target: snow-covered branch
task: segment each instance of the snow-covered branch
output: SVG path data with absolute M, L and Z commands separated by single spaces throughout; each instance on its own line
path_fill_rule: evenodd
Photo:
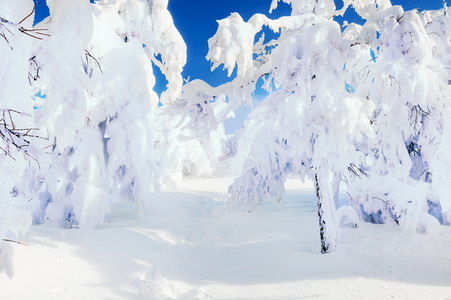
M 35 2 L 31 12 L 21 20 L 16 23 L 7 19 L 0 17 L 0 36 L 7 42 L 11 49 L 13 49 L 13 43 L 11 40 L 12 37 L 19 32 L 28 36 L 40 40 L 44 39 L 40 36 L 51 36 L 46 33 L 47 29 L 33 28 L 24 28 L 21 24 L 33 15 L 35 10 L 36 3 Z

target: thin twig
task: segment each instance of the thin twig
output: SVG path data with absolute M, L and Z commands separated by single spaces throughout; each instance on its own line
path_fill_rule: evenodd
M 8 112 L 10 119 L 13 129 L 13 130 L 17 129 L 15 127 L 15 125 L 12 119 L 11 114 L 11 110 L 8 111 Z
M 21 20 L 18 24 L 20 24 L 30 17 L 33 13 L 34 13 L 37 2 L 34 2 L 34 5 L 32 10 L 25 18 Z
M 26 131 L 24 130 L 29 131 L 33 131 L 34 130 L 35 131 L 40 129 L 36 128 L 23 128 L 21 129 L 14 129 L 17 131 Z
M 48 138 L 34 135 L 33 135 L 26 134 L 22 136 L 25 136 L 35 138 L 45 140 L 49 140 Z
M 3 239 L 3 241 L 12 243 L 16 243 L 21 245 L 29 247 L 29 245 L 18 241 L 7 239 Z
M 49 29 L 41 28 L 27 29 L 23 28 L 24 31 L 31 32 L 36 32 L 38 35 L 39 31 L 46 31 Z M 43 34 L 49 36 L 51 35 L 48 34 Z
M 6 150 L 1 147 L 0 148 L 3 152 L 4 150 L 5 155 L 9 156 L 9 157 L 15 161 L 17 160 L 9 153 L 10 152 Z
M 21 32 L 31 37 L 39 40 L 44 40 L 42 38 L 38 37 L 35 36 L 30 34 L 23 30 L 20 30 Z
M 85 50 L 86 54 L 85 53 L 87 63 L 88 65 L 88 56 L 92 58 L 95 62 L 99 69 L 102 74 L 103 74 L 103 72 L 100 64 L 96 58 L 91 55 L 88 51 L 89 50 Z
M 24 32 L 22 33 L 32 32 L 36 34 L 38 34 L 46 36 L 50 36 L 51 35 L 42 32 L 40 31 L 45 31 L 49 29 L 27 29 L 22 27 L 18 29 L 20 30 L 18 31 Z M 30 33 L 29 35 L 31 35 Z
M 9 45 L 9 41 L 4 33 L 0 33 L 0 37 L 1 35 Z
M 51 148 L 49 147 L 54 147 L 55 145 L 56 144 L 52 144 L 50 145 L 49 145 L 43 148 L 44 149 Z

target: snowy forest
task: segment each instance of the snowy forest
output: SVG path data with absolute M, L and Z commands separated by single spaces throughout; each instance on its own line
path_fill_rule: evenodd
M 384 230 L 399 230 L 400 236 L 441 237 L 449 269 L 451 205 L 451 19 L 444 1 L 442 9 L 431 11 L 405 10 L 387 0 L 315 0 L 271 0 L 267 8 L 272 12 L 283 2 L 291 6 L 291 14 L 276 19 L 257 13 L 246 21 L 237 13 L 218 21 L 216 34 L 209 39 L 207 58 L 213 69 L 224 68 L 232 79 L 218 86 L 212 86 L 200 79 L 189 80 L 181 75 L 187 59 L 187 47 L 168 10 L 168 0 L 101 0 L 94 3 L 83 0 L 47 0 L 50 16 L 33 26 L 35 3 L 31 0 L 0 1 L 0 137 L 0 177 L 0 276 L 16 278 L 14 267 L 21 259 L 13 253 L 28 246 L 27 238 L 33 239 L 33 228 L 49 228 L 58 232 L 101 232 L 122 207 L 133 207 L 137 221 L 156 209 L 164 191 L 177 191 L 186 179 L 232 178 L 222 190 L 215 190 L 221 203 L 213 214 L 219 220 L 230 214 L 243 213 L 243 227 L 252 226 L 253 214 L 291 199 L 286 183 L 298 178 L 300 184 L 313 186 L 315 223 L 307 226 L 317 234 L 314 253 L 324 253 L 318 259 L 326 259 L 341 247 L 340 231 L 368 224 L 385 224 Z M 243 126 L 233 134 L 226 134 L 224 124 L 243 105 L 253 107 Z M 364 20 L 363 25 L 350 22 L 339 23 L 335 18 L 352 9 Z M 157 299 L 204 299 L 192 293 L 156 296 L 156 289 L 146 288 Z M 156 66 L 167 79 L 166 89 L 159 95 L 154 91 Z M 253 98 L 258 89 L 265 89 L 266 97 L 255 105 Z M 270 30 L 277 37 L 267 38 L 264 32 Z M 351 237 L 359 228 L 348 232 Z

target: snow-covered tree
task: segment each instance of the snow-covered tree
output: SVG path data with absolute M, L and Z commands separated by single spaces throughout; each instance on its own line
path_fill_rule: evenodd
M 265 68 L 269 74 L 266 82 L 273 84 L 275 89 L 256 110 L 246 124 L 241 146 L 238 150 L 247 157 L 242 175 L 236 179 L 229 190 L 229 196 L 235 201 L 254 206 L 267 199 L 279 201 L 283 197 L 285 177 L 290 174 L 297 174 L 303 177 L 308 176 L 316 186 L 321 243 L 321 250 L 324 254 L 335 247 L 337 238 L 334 197 L 343 173 L 347 173 L 349 168 L 359 173 L 360 154 L 355 146 L 363 137 L 362 132 L 370 132 L 369 119 L 372 108 L 372 103 L 348 93 L 345 87 L 343 67 L 352 52 L 349 41 L 343 40 L 339 24 L 330 19 L 335 12 L 331 3 L 304 5 L 294 3 L 291 17 L 274 21 L 282 31 L 275 48 L 262 55 L 259 68 Z
M 446 217 L 449 208 L 446 189 L 448 177 L 444 173 L 449 161 L 446 152 L 447 108 L 449 99 L 447 65 L 448 16 L 445 9 L 438 12 L 404 12 L 401 7 L 391 5 L 390 1 L 343 1 L 343 7 L 338 11 L 333 1 L 284 1 L 292 5 L 292 15 L 272 20 L 260 14 L 254 15 L 246 22 L 236 13 L 219 22 L 218 32 L 209 40 L 208 59 L 212 61 L 212 69 L 223 64 L 230 74 L 237 67 L 237 76 L 232 82 L 213 88 L 201 82 L 195 82 L 184 91 L 178 105 L 189 111 L 189 126 L 201 134 L 215 128 L 240 104 L 250 104 L 257 80 L 263 78 L 269 94 L 250 115 L 239 135 L 235 165 L 243 165 L 242 173 L 229 188 L 230 200 L 252 209 L 267 200 L 279 201 L 283 196 L 286 177 L 292 174 L 310 178 L 316 185 L 322 253 L 333 249 L 337 240 L 337 225 L 344 216 L 357 221 L 356 210 L 363 219 L 375 222 L 385 222 L 392 219 L 407 229 L 432 226 L 439 222 L 427 212 L 438 206 Z M 352 23 L 342 27 L 332 17 L 344 14 L 351 5 L 366 22 L 363 26 Z M 335 210 L 342 181 L 347 184 L 353 210 L 348 206 Z M 263 34 L 257 41 L 256 37 L 264 25 L 281 34 L 276 40 L 266 41 Z M 277 0 L 272 0 L 271 10 L 277 7 Z
M 218 134 L 209 139 L 195 139 L 186 142 L 178 136 L 187 135 L 186 131 L 174 127 L 180 120 L 167 115 L 158 105 L 172 102 L 180 94 L 182 83 L 181 72 L 186 61 L 186 45 L 174 25 L 167 9 L 168 0 L 102 0 L 93 4 L 83 0 L 47 0 L 51 15 L 32 28 L 33 1 L 22 1 L 1 4 L 0 35 L 3 41 L 1 50 L 2 98 L 0 129 L 4 144 L 0 145 L 6 156 L 2 158 L 5 179 L 0 188 L 3 194 L 0 206 L 0 238 L 9 232 L 16 233 L 25 231 L 32 222 L 29 213 L 22 214 L 11 206 L 11 197 L 27 198 L 28 209 L 32 211 L 35 223 L 50 222 L 69 227 L 77 224 L 81 229 L 99 226 L 110 209 L 109 200 L 119 197 L 136 205 L 140 215 L 148 205 L 152 191 L 158 190 L 162 183 L 175 183 L 185 173 L 200 175 L 211 175 L 217 167 L 212 158 L 221 155 L 220 148 L 225 139 L 224 127 L 220 126 Z M 160 97 L 152 90 L 155 84 L 152 63 L 160 68 L 168 81 L 167 88 Z M 11 247 L 0 240 L 0 269 L 11 273 Z M 38 127 L 39 137 L 46 137 L 36 148 L 28 144 Z M 13 160 L 18 153 L 26 157 L 23 161 Z
M 46 180 L 39 192 L 39 208 L 35 215 L 35 222 L 51 221 L 67 226 L 77 224 L 82 228 L 92 228 L 102 223 L 105 215 L 110 211 L 108 197 L 118 197 L 136 204 L 140 215 L 151 197 L 148 193 L 159 189 L 166 160 L 159 156 L 158 136 L 164 127 L 163 120 L 157 113 L 159 98 L 153 90 L 155 82 L 151 63 L 156 64 L 167 77 L 169 84 L 160 102 L 168 102 L 180 92 L 182 83 L 181 72 L 186 60 L 186 47 L 167 10 L 167 1 L 162 0 L 148 1 L 99 1 L 94 4 L 84 1 L 48 1 L 50 16 L 37 25 L 51 35 L 43 42 L 36 43 L 32 53 L 33 61 L 32 67 L 40 72 L 32 80 L 34 91 L 46 96 L 36 111 L 39 126 L 53 144 L 49 155 L 43 159 L 40 175 Z
M 140 215 L 151 199 L 150 192 L 157 190 L 170 172 L 182 174 L 183 166 L 171 167 L 171 156 L 164 152 L 164 145 L 158 142 L 165 130 L 167 116 L 157 110 L 158 104 L 172 101 L 180 92 L 182 84 L 181 72 L 186 60 L 186 45 L 174 25 L 167 9 L 167 0 L 97 1 L 94 5 L 84 0 L 47 0 L 51 16 L 32 28 L 34 6 L 31 0 L 1 3 L 0 35 L 1 41 L 0 75 L 2 79 L 0 115 L 0 148 L 6 156 L 0 156 L 2 161 L 0 215 L 0 270 L 12 275 L 11 260 L 11 247 L 3 241 L 7 234 L 23 232 L 32 224 L 29 212 L 23 213 L 11 204 L 13 196 L 16 207 L 26 197 L 27 210 L 32 211 L 34 222 L 52 222 L 65 226 L 77 225 L 81 228 L 93 228 L 102 223 L 105 215 L 109 212 L 109 199 L 117 197 L 136 204 Z M 160 99 L 153 90 L 155 83 L 152 64 L 157 65 L 168 80 L 167 88 Z M 39 144 L 30 143 L 30 139 L 42 137 Z M 171 136 L 164 136 L 173 143 L 182 143 Z M 21 155 L 25 156 L 23 160 L 15 159 Z M 39 136 L 34 132 L 39 128 Z
M 244 101 L 245 105 L 251 103 L 252 93 L 259 78 L 263 78 L 270 95 L 252 112 L 239 141 L 238 152 L 246 158 L 242 174 L 228 190 L 231 200 L 252 208 L 269 199 L 278 201 L 282 198 L 286 177 L 290 174 L 307 175 L 315 182 L 317 189 L 322 253 L 335 246 L 337 236 L 334 217 L 335 207 L 330 174 L 338 177 L 350 167 L 359 165 L 359 154 L 354 145 L 362 136 L 360 131 L 370 131 L 369 119 L 373 108 L 370 102 L 349 94 L 345 89 L 343 67 L 351 49 L 350 42 L 343 40 L 339 24 L 329 19 L 335 14 L 333 2 L 312 3 L 308 1 L 293 1 L 292 15 L 274 21 L 258 13 L 246 22 L 236 13 L 219 22 L 218 32 L 209 41 L 210 50 L 207 56 L 213 63 L 213 69 L 222 63 L 230 72 L 237 66 L 237 79 L 216 89 L 202 84 L 196 85 L 204 100 L 191 100 L 191 104 L 184 104 L 190 108 L 192 127 L 213 128 L 225 119 L 230 112 Z M 275 31 L 281 31 L 279 39 L 265 43 L 264 35 L 254 44 L 255 36 L 265 25 Z M 210 107 L 213 99 L 218 103 L 227 102 L 226 106 L 215 115 Z M 272 10 L 277 6 L 277 1 L 273 1 Z
M 367 157 L 370 179 L 353 182 L 350 192 L 354 205 L 367 220 L 382 222 L 393 219 L 409 230 L 427 230 L 438 223 L 437 219 L 427 214 L 435 207 L 445 208 L 444 213 L 449 209 L 447 205 L 447 193 L 443 189 L 448 178 L 441 168 L 448 165 L 449 159 L 440 149 L 446 146 L 446 135 L 450 92 L 448 78 L 447 67 L 442 58 L 444 47 L 441 41 L 434 41 L 435 37 L 447 38 L 442 26 L 449 22 L 444 10 L 433 12 L 419 13 L 415 11 L 404 12 L 400 6 L 392 6 L 369 17 L 360 12 L 367 20 L 363 27 L 355 26 L 349 30 L 345 30 L 355 42 L 356 47 L 367 53 L 370 46 L 376 54 L 364 65 L 347 65 L 348 73 L 347 82 L 354 87 L 356 95 L 366 97 L 375 104 L 372 122 L 376 138 L 368 140 Z M 432 213 L 437 217 L 442 218 L 442 213 Z
M 186 141 L 179 136 L 189 134 L 175 126 L 181 119 L 168 116 L 158 105 L 172 102 L 180 93 L 182 85 L 181 72 L 186 61 L 186 45 L 174 25 L 165 0 L 99 1 L 93 4 L 83 0 L 73 1 L 56 1 L 48 0 L 50 15 L 33 29 L 31 21 L 33 4 L 17 3 L 22 8 L 10 13 L 16 6 L 3 4 L 5 15 L 1 20 L 2 51 L 8 59 L 2 60 L 2 71 L 12 73 L 3 80 L 11 89 L 2 89 L 4 96 L 3 120 L 10 133 L 29 136 L 35 132 L 25 131 L 21 134 L 15 130 L 12 117 L 24 128 L 32 129 L 39 128 L 39 135 L 48 139 L 40 146 L 46 153 L 37 160 L 28 149 L 26 162 L 37 162 L 25 171 L 17 168 L 19 182 L 11 184 L 16 194 L 27 195 L 35 207 L 33 217 L 35 223 L 51 222 L 66 226 L 77 225 L 81 228 L 93 228 L 102 223 L 105 215 L 109 212 L 109 199 L 119 197 L 136 205 L 140 215 L 148 205 L 152 191 L 158 190 L 162 184 L 174 184 L 185 174 L 205 176 L 213 174 L 219 165 L 213 158 L 222 155 L 221 147 L 225 139 L 224 126 L 220 126 L 210 139 L 199 138 Z M 152 90 L 155 84 L 152 63 L 160 68 L 168 81 L 167 88 L 160 97 Z M 13 156 L 9 148 L 3 147 L 8 155 Z M 35 116 L 23 121 L 23 115 Z M 26 151 L 17 147 L 12 150 Z

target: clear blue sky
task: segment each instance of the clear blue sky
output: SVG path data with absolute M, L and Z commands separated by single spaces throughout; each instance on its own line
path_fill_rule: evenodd
M 211 73 L 211 64 L 205 58 L 208 51 L 207 40 L 214 35 L 217 29 L 217 20 L 225 18 L 233 12 L 237 12 L 242 16 L 244 20 L 248 20 L 254 13 L 262 13 L 272 18 L 277 18 L 283 15 L 288 15 L 290 11 L 290 6 L 279 1 L 279 7 L 271 14 L 269 14 L 269 8 L 272 0 L 169 0 L 168 8 L 172 15 L 175 24 L 184 39 L 187 46 L 187 63 L 183 72 L 183 77 L 192 79 L 202 79 L 214 87 L 229 80 L 227 76 L 227 72 L 222 70 L 222 66 Z M 417 9 L 421 10 L 432 9 L 439 9 L 443 7 L 443 0 L 391 0 L 392 5 L 402 5 L 405 10 Z M 46 7 L 45 0 L 38 0 L 36 12 L 35 22 L 38 22 L 48 15 L 48 8 Z M 158 94 L 164 89 L 166 83 L 163 75 L 157 70 L 159 68 L 154 68 L 156 73 L 157 83 L 155 89 Z M 359 22 L 359 17 L 351 11 L 348 11 L 343 18 L 351 22 Z M 271 37 L 265 33 L 267 39 Z M 228 129 L 229 132 L 236 128 Z M 342 21 L 341 18 L 336 21 Z

